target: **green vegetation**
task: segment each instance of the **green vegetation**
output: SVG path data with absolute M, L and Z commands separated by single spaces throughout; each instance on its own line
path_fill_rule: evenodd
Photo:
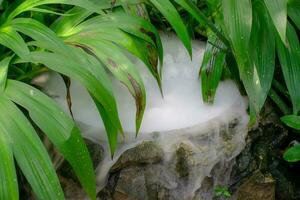
M 300 144 L 298 143 L 295 144 L 285 152 L 284 157 L 284 159 L 290 162 L 295 162 L 300 161 Z M 298 131 L 300 131 L 300 117 L 298 116 L 292 115 L 288 115 L 281 118 L 281 120 L 288 126 Z
M 214 190 L 215 197 L 220 197 L 229 198 L 231 197 L 231 193 L 229 192 L 229 188 L 226 186 L 216 186 Z
M 171 27 L 182 41 L 188 52 L 192 55 L 190 36 L 199 34 L 208 38 L 208 44 L 201 69 L 203 100 L 212 103 L 219 81 L 226 75 L 233 79 L 245 89 L 250 101 L 250 110 L 252 122 L 258 117 L 268 95 L 286 115 L 298 115 L 300 108 L 300 46 L 297 32 L 300 28 L 300 2 L 296 0 L 211 0 L 201 1 L 179 0 L 19 0 L 0 0 L 0 136 L 1 149 L 0 154 L 0 199 L 18 199 L 18 185 L 14 159 L 30 184 L 38 199 L 65 199 L 50 159 L 34 127 L 38 126 L 47 136 L 74 169 L 83 187 L 92 200 L 96 198 L 95 179 L 91 161 L 79 130 L 73 120 L 59 108 L 53 100 L 31 85 L 30 81 L 39 74 L 49 70 L 56 71 L 65 77 L 77 80 L 88 90 L 97 107 L 105 126 L 112 156 L 116 149 L 118 135 L 123 133 L 108 73 L 112 75 L 124 84 L 135 99 L 136 105 L 136 134 L 139 131 L 146 103 L 146 92 L 139 74 L 124 52 L 126 50 L 143 61 L 161 88 L 161 64 L 163 60 L 163 51 L 157 28 L 160 22 Z M 289 161 L 299 160 L 299 144 L 286 151 L 285 159 Z M 283 121 L 294 128 L 299 129 L 299 117 L 284 117 Z M 159 16 L 156 23 L 153 16 Z

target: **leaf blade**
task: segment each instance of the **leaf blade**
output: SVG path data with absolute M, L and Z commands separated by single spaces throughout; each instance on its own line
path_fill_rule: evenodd
M 5 93 L 11 100 L 20 105 L 29 111 L 29 114 L 32 119 L 43 131 L 71 165 L 79 179 L 85 190 L 90 197 L 90 198 L 95 199 L 96 195 L 96 191 L 95 184 L 96 182 L 91 160 L 88 151 L 80 134 L 80 132 L 73 121 L 48 97 L 36 89 L 19 81 L 9 80 L 6 87 Z
M 97 60 L 91 56 L 87 54 L 78 48 L 70 47 L 69 50 L 73 55 L 71 58 L 64 55 L 46 52 L 32 52 L 28 61 L 30 61 L 44 64 L 51 69 L 77 80 L 87 88 L 94 98 L 96 100 L 102 105 L 103 109 L 98 112 L 105 112 L 104 115 L 108 117 L 107 120 L 110 120 L 110 124 L 112 124 L 121 132 L 123 132 L 120 120 L 118 115 L 117 106 L 115 99 L 112 93 L 112 90 L 109 79 L 106 73 Z M 109 133 L 110 128 L 106 126 L 107 134 L 115 134 L 115 132 Z
M 179 38 L 180 38 L 187 50 L 190 56 L 192 57 L 192 49 L 191 44 L 190 37 L 186 28 L 180 16 L 173 5 L 171 3 L 169 0 L 150 0 L 151 3 L 162 13 L 172 26 L 177 34 Z
M 221 51 L 223 50 L 219 49 L 223 47 L 222 43 L 217 39 L 215 35 L 212 34 L 209 39 L 210 42 L 207 43 L 206 49 L 204 55 L 200 70 L 201 82 L 202 93 L 203 101 L 207 103 L 213 103 L 215 94 L 220 80 L 225 62 L 226 53 Z M 211 41 L 214 45 L 210 44 Z
M 288 15 L 292 20 L 300 31 L 300 2 L 295 0 L 291 1 L 289 1 L 288 4 Z
M 289 162 L 296 162 L 300 161 L 300 144 L 298 144 L 288 149 L 284 154 L 284 159 Z
M 1 162 L 0 163 L 0 178 L 1 176 L 0 183 L 0 199 L 5 199 L 18 200 L 19 198 L 19 194 L 17 180 L 15 168 L 12 151 L 11 144 L 7 137 L 2 130 L 0 124 L 0 147 L 1 145 L 0 158 Z
M 281 40 L 285 43 L 286 37 L 287 17 L 287 0 L 264 0 L 264 2 L 268 10 L 274 25 L 277 31 L 280 36 Z
M 135 67 L 131 62 L 121 51 L 118 47 L 111 43 L 103 40 L 102 41 L 98 39 L 94 38 L 81 38 L 78 42 L 88 47 L 105 65 L 119 81 L 126 86 L 132 95 L 135 99 L 136 105 L 136 134 L 138 133 L 140 128 L 146 104 L 146 95 L 144 86 L 141 78 L 138 72 Z
M 259 2 L 254 5 L 252 31 L 251 33 L 249 49 L 249 62 L 244 67 L 244 71 L 241 72 L 241 77 L 243 81 L 245 87 L 256 115 L 258 115 L 261 108 L 262 108 L 267 97 L 272 84 L 273 76 L 275 68 L 275 38 L 272 29 L 269 24 L 271 23 L 269 18 L 263 5 Z
M 292 115 L 287 115 L 281 118 L 282 123 L 283 122 L 288 126 L 294 129 L 299 130 L 300 130 L 300 116 Z
M 283 73 L 284 79 L 290 95 L 293 106 L 293 114 L 297 115 L 300 109 L 300 95 L 299 90 L 300 78 L 299 73 L 300 75 L 300 46 L 297 34 L 295 30 L 292 26 L 293 25 L 288 24 L 287 29 L 287 42 L 286 40 L 287 45 L 286 45 L 277 37 L 276 39 L 277 49 L 279 60 L 281 64 L 281 68 Z
M 9 65 L 11 58 L 12 57 L 8 57 L 4 58 L 2 61 L 1 59 L 0 66 L 0 91 L 4 91 L 4 90 L 6 86 L 6 82 L 8 70 Z
M 21 111 L 10 101 L 6 97 L 2 95 L 0 98 L 0 118 L 2 129 L 7 136 L 8 134 L 13 144 L 13 152 L 17 162 L 34 191 L 38 198 L 43 199 L 54 199 L 63 200 L 64 198 L 63 192 L 50 159 L 48 155 L 46 150 L 40 140 L 35 131 Z
M 15 31 L 10 27 L 5 27 L 0 29 L 0 44 L 10 49 L 18 55 L 19 57 L 24 58 L 29 55 L 29 50 L 25 42 L 21 36 Z
M 249 46 L 250 36 L 252 25 L 252 5 L 250 0 L 238 0 L 240 1 L 232 0 L 222 0 L 222 9 L 224 20 L 225 29 L 224 31 L 228 36 L 232 45 L 234 54 L 237 60 L 240 68 L 242 67 L 241 63 L 242 64 L 246 62 Z

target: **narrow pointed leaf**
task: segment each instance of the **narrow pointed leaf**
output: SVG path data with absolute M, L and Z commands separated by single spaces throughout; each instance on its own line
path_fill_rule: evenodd
M 297 27 L 299 31 L 300 29 L 300 2 L 297 0 L 290 0 L 288 3 L 288 15 L 292 20 L 295 24 Z
M 8 138 L 8 136 L 4 134 L 4 132 L 0 124 L 0 144 L 1 148 L 0 153 L 0 178 L 1 176 L 0 183 L 0 199 L 14 200 L 18 200 L 19 198 L 18 184 L 16 174 L 13 156 L 11 142 Z
M 7 57 L 3 59 L 0 63 L 0 91 L 3 91 L 4 90 L 6 86 L 6 82 L 7 76 L 8 68 L 11 58 L 12 57 Z
M 118 13 L 116 14 L 111 14 L 103 16 L 97 16 L 85 21 L 77 26 L 71 31 L 67 32 L 70 34 L 64 36 L 66 37 L 74 35 L 80 33 L 85 33 L 101 31 L 106 28 L 118 28 L 126 32 L 142 39 L 149 43 L 157 48 L 159 54 L 159 58 L 161 63 L 163 62 L 163 49 L 159 34 L 155 27 L 151 23 L 146 20 L 139 18 L 126 15 L 123 13 Z
M 284 159 L 289 162 L 296 162 L 300 161 L 300 144 L 298 144 L 288 149 L 284 154 Z
M 297 34 L 295 30 L 292 26 L 293 25 L 288 24 L 287 29 L 287 42 L 286 40 L 287 45 L 286 45 L 277 37 L 276 41 L 277 45 L 278 56 L 281 64 L 282 71 L 284 76 L 285 82 L 289 92 L 293 106 L 293 113 L 297 115 L 300 109 L 300 95 L 299 91 L 300 79 L 299 73 L 300 75 L 300 46 Z
M 262 108 L 267 97 L 272 83 L 275 66 L 275 38 L 273 34 L 270 20 L 264 7 L 261 3 L 257 3 L 253 5 L 254 9 L 254 13 L 252 29 L 250 41 L 249 54 L 249 63 L 244 66 L 244 70 L 240 71 L 243 82 L 252 105 L 256 115 L 258 115 L 261 108 Z
M 110 114 L 104 106 L 103 106 L 94 93 L 90 92 L 90 94 L 96 106 L 104 124 L 106 131 L 110 148 L 111 155 L 112 159 L 117 147 L 118 137 L 119 133 L 123 134 L 123 130 L 120 121 L 112 121 L 111 118 Z M 112 91 L 112 86 L 111 88 L 110 80 L 108 76 L 106 76 L 106 72 L 104 68 L 100 62 L 93 56 L 89 55 L 86 53 L 82 54 L 83 50 L 81 49 L 74 49 L 77 55 L 78 58 L 79 56 L 82 60 L 86 60 L 83 62 L 88 62 L 86 65 L 87 69 L 90 73 L 94 74 L 96 79 L 106 87 L 108 91 Z M 90 54 L 94 54 L 89 49 L 85 50 Z
M 283 117 L 282 116 L 281 121 L 282 121 L 288 126 L 294 129 L 299 130 L 300 130 L 300 116 L 292 115 L 287 115 Z
M 89 35 L 89 39 L 96 40 L 107 40 L 114 44 L 116 44 L 123 47 L 131 53 L 142 60 L 155 78 L 160 88 L 161 86 L 160 74 L 158 66 L 158 53 L 156 47 L 140 38 L 133 35 L 125 32 L 119 29 L 113 28 L 103 27 L 102 30 L 97 31 L 85 32 L 81 32 L 66 39 L 66 42 L 79 41 L 83 38 L 84 40 L 85 35 Z M 118 51 L 123 50 L 121 47 Z
M 124 9 L 126 13 L 133 16 L 137 16 L 143 18 L 147 20 L 148 19 L 150 19 L 149 16 L 146 5 L 144 3 L 140 3 L 130 4 L 131 3 L 127 1 L 122 4 L 122 8 Z
M 146 98 L 145 89 L 142 81 L 135 67 L 127 57 L 113 44 L 105 41 L 97 40 L 93 38 L 82 38 L 79 42 L 87 47 L 102 61 L 118 80 L 122 82 L 129 90 L 132 95 L 135 99 L 136 103 L 136 133 L 138 133 L 141 123 L 146 103 Z
M 183 43 L 187 50 L 190 55 L 191 57 L 192 55 L 192 51 L 190 38 L 187 30 L 179 14 L 175 8 L 169 0 L 150 0 L 150 1 L 164 16 L 172 26 L 176 33 Z
M 247 57 L 248 53 L 252 22 L 252 5 L 250 0 L 222 0 L 222 8 L 224 19 L 225 30 L 224 31 L 228 36 L 232 46 L 234 54 L 238 62 L 238 65 L 241 71 L 247 61 Z
M 78 51 L 81 49 L 71 48 L 70 46 L 69 51 L 74 54 L 74 57 L 70 58 L 60 54 L 56 54 L 47 52 L 36 52 L 32 53 L 29 59 L 34 62 L 41 63 L 45 65 L 51 69 L 77 80 L 83 84 L 97 101 L 102 105 L 103 109 L 101 112 L 105 112 L 105 114 L 110 122 L 122 132 L 122 127 L 118 115 L 117 107 L 115 99 L 113 96 L 111 88 L 110 83 L 106 74 L 102 68 L 102 71 L 99 63 L 98 67 L 98 71 L 95 72 L 96 68 L 95 63 L 90 63 L 86 58 L 87 54 L 82 51 Z M 106 127 L 108 134 L 116 134 L 114 133 L 110 133 L 108 127 Z M 92 61 L 96 62 L 96 59 L 89 58 L 93 60 Z
M 0 28 L 0 44 L 10 49 L 16 53 L 19 57 L 24 58 L 29 55 L 29 50 L 26 44 L 21 36 L 14 30 L 10 27 L 2 27 L 4 28 Z
M 47 152 L 39 138 L 34 129 L 21 111 L 12 102 L 2 95 L 0 98 L 0 114 L 1 128 L 4 133 L 8 136 L 12 144 L 13 152 L 15 158 L 20 168 L 23 172 L 26 178 L 30 184 L 34 192 L 39 199 L 53 199 L 62 200 L 64 199 L 64 195 L 52 164 Z
M 79 130 L 74 123 L 72 119 L 68 116 L 58 107 L 54 101 L 36 89 L 26 84 L 17 81 L 9 80 L 6 87 L 5 93 L 10 99 L 28 110 L 31 118 L 43 131 L 57 148 L 60 152 L 70 164 L 74 170 L 87 193 L 91 199 L 95 199 L 96 194 L 94 170 L 93 169 L 91 160 L 87 149 L 81 136 Z
M 47 46 L 47 49 L 53 51 L 61 53 L 65 53 L 68 52 L 66 47 L 61 39 L 57 37 L 57 35 L 50 29 L 41 23 L 33 19 L 29 18 L 19 18 L 12 20 L 10 24 L 13 29 L 17 31 L 21 32 L 26 35 L 27 35 L 35 40 L 41 44 L 44 44 L 44 46 Z
M 201 25 L 204 22 L 213 33 L 217 35 L 222 42 L 226 45 L 229 45 L 229 43 L 225 37 L 223 35 L 216 27 L 204 14 L 194 3 L 189 0 L 175 0 L 176 4 L 177 3 L 190 13 Z
M 225 59 L 226 53 L 219 48 L 223 48 L 222 42 L 218 39 L 217 39 L 215 35 L 211 35 L 209 41 L 211 42 L 208 42 L 206 48 L 201 66 L 200 72 L 201 78 L 201 83 L 203 101 L 209 103 L 213 103 L 215 94 L 221 77 L 225 62 Z M 210 44 L 213 43 L 214 45 Z
M 79 7 L 75 7 L 73 8 L 66 13 L 71 14 L 70 16 L 62 16 L 55 21 L 51 26 L 51 28 L 56 34 L 60 36 L 64 36 L 64 34 L 68 35 L 69 30 L 70 31 L 85 19 L 93 13 L 85 9 Z
M 30 10 L 35 7 L 48 4 L 65 4 L 77 6 L 81 7 L 93 12 L 97 13 L 101 13 L 101 9 L 106 9 L 111 7 L 111 5 L 109 1 L 100 1 L 82 0 L 27 0 L 22 3 L 14 10 L 11 12 L 7 18 L 7 22 L 11 20 L 20 14 L 26 11 Z
M 288 105 L 286 104 L 285 100 L 283 100 L 281 96 L 279 96 L 277 92 L 272 88 L 271 88 L 269 92 L 269 96 L 273 102 L 274 102 L 284 115 L 288 115 L 288 114 L 292 113 L 292 111 Z
M 96 98 L 91 95 L 94 101 L 97 108 L 100 112 L 99 112 L 103 121 L 104 125 L 106 129 L 108 140 L 110 148 L 111 158 L 115 157 L 114 156 L 114 154 L 117 148 L 117 144 L 119 128 L 115 126 L 116 125 L 112 123 L 109 117 L 105 111 L 103 107 Z
M 274 25 L 277 31 L 280 36 L 281 40 L 285 43 L 286 37 L 287 17 L 287 0 L 264 0 L 264 2 L 268 10 Z
M 69 16 L 69 14 L 61 12 L 57 12 L 53 10 L 45 8 L 37 8 L 35 7 L 30 9 L 27 11 L 37 12 L 50 14 L 62 16 Z
M 85 59 L 80 60 L 81 58 L 74 59 L 53 53 L 43 52 L 32 52 L 29 58 L 34 62 L 41 63 L 54 70 L 65 75 L 78 80 L 96 97 L 98 101 L 100 101 L 108 112 L 112 114 L 111 119 L 118 122 L 117 118 L 118 120 L 116 109 L 116 103 L 113 97 L 112 93 L 107 86 L 110 83 L 105 81 L 101 82 L 87 69 L 84 67 L 89 67 L 84 65 Z M 107 76 L 106 74 L 102 74 L 102 76 Z M 72 49 L 69 50 L 72 51 Z M 68 62 L 65 61 L 68 60 Z

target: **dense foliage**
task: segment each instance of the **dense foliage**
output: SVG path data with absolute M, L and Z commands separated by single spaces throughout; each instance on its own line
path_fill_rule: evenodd
M 1 148 L 0 157 L 0 199 L 18 199 L 18 186 L 14 158 L 39 199 L 65 199 L 49 157 L 34 127 L 39 127 L 47 136 L 74 169 L 83 187 L 91 199 L 95 199 L 96 194 L 94 173 L 87 149 L 80 135 L 80 131 L 70 116 L 61 110 L 52 99 L 29 84 L 33 77 L 50 70 L 60 73 L 67 82 L 70 78 L 78 81 L 88 90 L 96 105 L 105 125 L 112 155 L 116 148 L 118 135 L 123 133 L 109 77 L 109 73 L 125 85 L 136 101 L 136 134 L 139 131 L 146 103 L 146 93 L 141 79 L 135 67 L 127 57 L 125 50 L 142 60 L 161 88 L 161 64 L 163 60 L 163 50 L 157 29 L 153 24 L 160 26 L 162 22 L 173 29 L 182 41 L 191 56 L 190 36 L 199 34 L 209 39 L 201 70 L 202 90 L 204 101 L 211 103 L 221 77 L 229 76 L 243 86 L 249 97 L 252 122 L 257 117 L 268 95 L 275 101 L 285 114 L 299 115 L 300 106 L 300 93 L 297 88 L 300 84 L 300 47 L 297 31 L 300 27 L 300 2 L 296 0 L 210 0 L 202 1 L 180 0 L 22 0 L 0 0 L 1 7 L 0 28 L 0 144 Z M 299 155 L 299 145 L 294 154 L 287 152 L 286 158 L 291 161 L 298 160 L 289 156 Z M 298 117 L 294 116 L 289 121 L 299 122 Z M 293 112 L 289 109 L 291 103 Z

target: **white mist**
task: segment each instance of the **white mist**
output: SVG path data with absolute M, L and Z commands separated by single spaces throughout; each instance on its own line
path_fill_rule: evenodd
M 106 156 L 97 169 L 98 190 L 104 186 L 110 168 L 124 151 L 135 146 L 145 140 L 155 140 L 164 150 L 165 155 L 164 164 L 172 162 L 171 158 L 179 144 L 183 143 L 189 145 L 193 150 L 193 160 L 194 164 L 190 169 L 193 176 L 188 183 L 182 183 L 171 175 L 164 177 L 165 181 L 170 181 L 170 189 L 178 199 L 192 199 L 195 192 L 199 189 L 204 178 L 210 176 L 214 166 L 218 163 L 228 166 L 231 160 L 240 153 L 244 146 L 247 132 L 248 115 L 246 111 L 247 107 L 247 100 L 239 92 L 235 84 L 231 81 L 225 81 L 221 82 L 217 91 L 214 104 L 208 105 L 203 103 L 201 93 L 201 87 L 198 74 L 205 48 L 205 43 L 193 41 L 193 60 L 191 61 L 185 49 L 177 37 L 162 34 L 162 39 L 164 50 L 163 77 L 163 85 L 164 99 L 161 95 L 155 81 L 146 68 L 140 61 L 134 60 L 140 72 L 146 88 L 147 96 L 147 104 L 139 136 L 135 139 L 135 104 L 127 89 L 114 79 L 114 93 L 116 97 L 121 121 L 127 136 L 126 141 L 120 141 L 119 147 L 114 159 L 110 159 L 104 127 L 96 108 L 86 90 L 76 82 L 72 81 L 71 89 L 74 117 L 85 136 L 104 146 L 106 150 Z M 68 112 L 65 96 L 66 92 L 63 81 L 59 76 L 52 74 L 44 86 L 45 91 L 50 95 Z M 231 134 L 230 140 L 224 140 L 221 132 L 228 129 L 228 125 L 237 119 L 235 130 Z M 215 178 L 215 184 L 221 183 L 225 185 L 230 173 L 220 173 Z

